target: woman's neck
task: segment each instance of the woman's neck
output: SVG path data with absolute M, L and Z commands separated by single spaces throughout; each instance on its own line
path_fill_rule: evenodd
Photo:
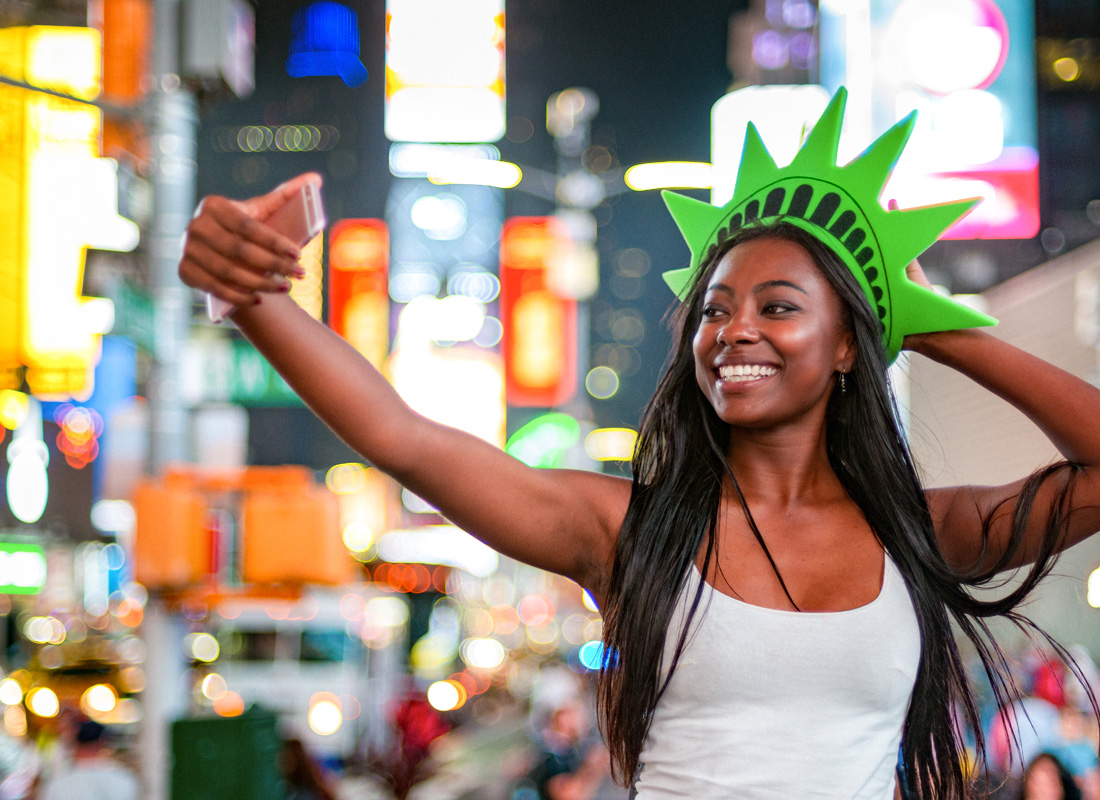
M 828 459 L 823 426 L 793 426 L 765 431 L 732 429 L 726 458 L 747 500 L 755 504 L 762 503 L 777 507 L 788 507 L 831 500 L 844 491 Z

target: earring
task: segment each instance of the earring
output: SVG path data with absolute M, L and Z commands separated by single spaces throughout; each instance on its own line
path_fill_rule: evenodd
M 840 373 L 839 381 L 841 394 L 846 394 L 846 375 L 845 371 Z

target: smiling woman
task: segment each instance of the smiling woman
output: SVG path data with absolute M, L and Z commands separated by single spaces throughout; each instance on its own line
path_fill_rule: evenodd
M 629 480 L 590 472 L 530 468 L 482 440 L 416 415 L 360 354 L 277 291 L 295 267 L 296 250 L 262 221 L 315 175 L 306 175 L 250 201 L 207 198 L 190 227 L 179 275 L 187 283 L 238 305 L 232 319 L 318 415 L 377 468 L 390 474 L 460 528 L 512 558 L 574 578 L 598 601 L 604 618 L 598 709 L 616 775 L 643 800 L 732 797 L 888 800 L 898 791 L 923 798 L 964 798 L 968 792 L 960 720 L 981 732 L 951 626 L 973 640 L 1002 700 L 1007 692 L 998 646 L 985 638 L 987 617 L 999 614 L 1026 625 L 1016 610 L 1062 550 L 1100 529 L 1100 390 L 981 331 L 961 330 L 994 322 L 933 293 L 912 258 L 972 205 L 968 202 L 901 211 L 880 208 L 877 197 L 914 124 L 903 120 L 845 168 L 835 164 L 844 100 L 839 92 L 789 167 L 778 168 L 751 127 L 733 199 L 721 209 L 674 195 L 667 201 L 693 253 L 690 266 L 664 275 L 682 302 L 673 317 L 676 345 L 640 428 Z M 887 366 L 905 348 L 954 368 L 1030 416 L 1067 460 L 1007 486 L 923 489 L 914 470 L 887 380 Z M 996 601 L 975 600 L 969 592 L 1008 568 L 1030 565 L 1018 587 Z

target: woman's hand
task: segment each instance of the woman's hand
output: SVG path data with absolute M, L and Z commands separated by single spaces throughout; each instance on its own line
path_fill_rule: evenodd
M 321 177 L 315 173 L 306 173 L 286 182 L 267 194 L 244 201 L 236 201 L 217 196 L 206 197 L 200 204 L 186 232 L 179 272 L 180 279 L 189 286 L 209 293 L 236 306 L 255 304 L 263 292 L 286 292 L 290 290 L 289 276 L 300 277 L 302 273 L 299 265 L 300 247 L 263 223 L 306 182 L 321 183 Z
M 906 275 L 909 280 L 926 289 L 934 291 L 933 287 L 917 260 L 913 260 L 906 268 Z M 942 333 L 918 333 L 906 335 L 903 340 L 903 350 L 910 350 L 919 352 L 922 346 L 927 342 L 929 337 L 942 336 Z

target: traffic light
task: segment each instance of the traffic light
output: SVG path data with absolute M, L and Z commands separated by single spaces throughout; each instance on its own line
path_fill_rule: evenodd
M 135 580 L 151 588 L 179 587 L 197 583 L 206 576 L 210 568 L 210 536 L 205 524 L 206 505 L 203 497 L 188 480 L 170 474 L 161 482 L 141 481 L 135 490 L 133 499 L 136 515 L 136 527 L 134 540 Z
M 389 351 L 389 306 L 388 287 L 389 237 L 387 225 L 378 219 L 345 219 L 332 226 L 329 248 L 329 326 L 377 367 L 382 365 Z
M 338 499 L 323 485 L 314 483 L 311 470 L 297 465 L 222 471 L 171 470 L 158 481 L 143 481 L 133 493 L 137 520 L 134 545 L 135 579 L 150 587 L 175 588 L 225 579 L 217 559 L 225 544 L 220 538 L 233 533 L 217 524 L 211 510 L 227 511 L 237 519 L 235 548 L 240 552 L 239 573 L 228 577 L 253 584 L 296 583 L 341 584 L 351 579 L 355 566 L 340 536 Z
M 322 485 L 314 485 L 309 469 L 283 466 L 247 483 L 241 513 L 242 543 L 241 580 L 250 583 L 316 583 L 336 585 L 351 580 L 354 566 L 339 534 L 339 511 L 337 498 Z
M 508 403 L 518 406 L 555 406 L 567 400 L 575 393 L 577 381 L 577 304 L 575 300 L 562 297 L 552 289 L 548 274 L 552 264 L 569 242 L 568 233 L 563 223 L 552 217 L 518 217 L 507 220 L 502 231 L 500 267 L 501 279 L 501 314 Z

